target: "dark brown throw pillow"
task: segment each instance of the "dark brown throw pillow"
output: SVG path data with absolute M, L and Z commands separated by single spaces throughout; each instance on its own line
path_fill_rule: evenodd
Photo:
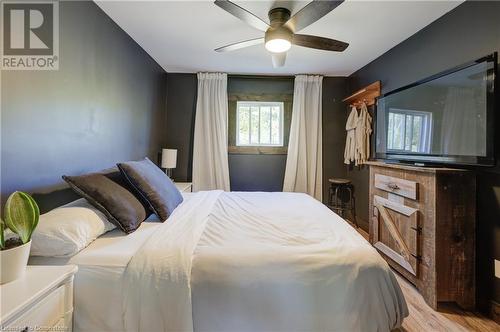
M 123 177 L 119 171 L 115 170 L 114 172 L 106 173 L 93 173 L 77 176 L 64 176 L 62 177 L 76 193 L 87 199 L 90 203 L 106 215 L 109 221 L 128 234 L 134 232 L 140 225 L 150 214 L 149 209 L 141 202 L 140 197 L 136 197 L 134 191 L 130 188 L 128 183 Z
M 183 201 L 183 197 L 175 185 L 165 173 L 146 157 L 144 160 L 116 164 L 124 176 L 137 191 L 143 197 L 149 202 L 150 207 L 161 220 L 165 221 L 179 204 Z

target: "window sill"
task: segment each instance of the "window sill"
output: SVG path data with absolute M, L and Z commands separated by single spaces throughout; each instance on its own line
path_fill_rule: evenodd
M 287 155 L 287 147 L 280 147 L 250 146 L 228 146 L 228 154 L 242 154 L 265 155 Z

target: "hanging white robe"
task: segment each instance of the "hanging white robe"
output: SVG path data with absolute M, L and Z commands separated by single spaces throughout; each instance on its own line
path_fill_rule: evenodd
M 358 121 L 358 115 L 356 107 L 353 107 L 346 123 L 346 131 L 347 131 L 345 148 L 344 157 L 344 163 L 349 164 L 355 160 L 356 154 L 356 128 Z
M 372 122 L 372 118 L 369 113 L 366 104 L 362 103 L 359 115 L 358 116 L 355 131 L 355 165 L 357 166 L 366 163 L 370 156 L 370 136 L 372 132 L 371 124 Z

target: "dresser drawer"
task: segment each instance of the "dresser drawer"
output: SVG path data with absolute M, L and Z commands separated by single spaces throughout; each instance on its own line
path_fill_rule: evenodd
M 73 312 L 72 310 L 69 312 L 65 313 L 65 315 L 54 325 L 55 331 L 59 331 L 70 332 L 72 331 L 73 319 Z
M 68 314 L 72 314 L 73 307 L 72 304 L 72 283 L 70 282 L 57 288 L 23 314 L 11 324 L 9 324 L 9 328 L 15 328 L 21 331 L 25 329 L 28 331 L 53 327 L 62 322 L 67 321 L 65 318 Z M 69 326 L 69 330 L 71 330 L 71 326 Z
M 414 181 L 411 181 L 395 177 L 379 174 L 375 174 L 374 180 L 374 184 L 376 188 L 411 199 L 416 200 L 418 196 L 418 183 Z

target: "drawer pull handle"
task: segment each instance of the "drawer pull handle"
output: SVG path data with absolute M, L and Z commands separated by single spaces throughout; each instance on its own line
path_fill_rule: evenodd
M 392 190 L 395 190 L 400 189 L 398 185 L 394 183 L 388 183 L 387 186 L 389 188 Z

